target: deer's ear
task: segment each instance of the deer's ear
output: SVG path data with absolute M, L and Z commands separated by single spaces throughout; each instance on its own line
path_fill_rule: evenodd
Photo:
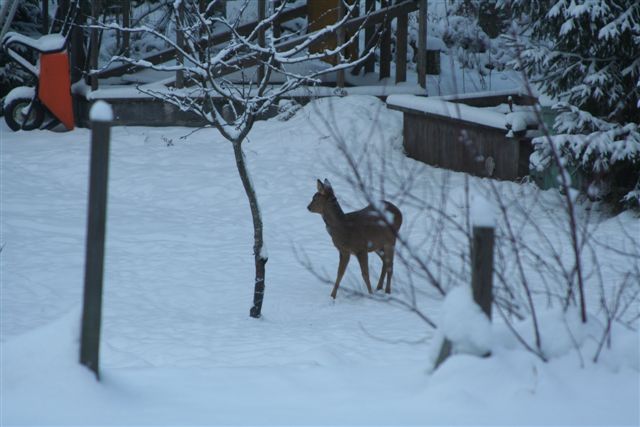
M 321 181 L 318 178 L 317 183 L 317 188 L 318 192 L 323 193 L 324 193 L 324 187 Z
M 324 183 L 324 187 L 326 190 L 333 191 L 332 187 L 329 181 L 325 177 Z

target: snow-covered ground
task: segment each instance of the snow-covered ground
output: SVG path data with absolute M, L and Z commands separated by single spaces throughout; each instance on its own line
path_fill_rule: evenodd
M 298 259 L 307 256 L 332 279 L 339 260 L 320 217 L 306 210 L 319 178 L 329 178 L 346 211 L 363 206 L 362 198 L 344 179 L 344 160 L 320 115 L 328 117 L 356 152 L 366 146 L 384 153 L 387 166 L 417 174 L 414 185 L 418 190 L 445 181 L 450 199 L 460 198 L 466 175 L 446 172 L 406 159 L 401 150 L 402 116 L 371 96 L 315 100 L 286 122 L 276 119 L 257 123 L 245 148 L 262 209 L 269 257 L 262 319 L 248 318 L 253 289 L 252 229 L 248 205 L 234 165 L 232 149 L 215 131 L 172 128 L 116 127 L 112 132 L 100 384 L 78 362 L 78 334 L 83 278 L 90 131 L 81 128 L 64 134 L 45 131 L 13 133 L 0 124 L 1 210 L 0 265 L 1 425 L 137 425 L 221 424 L 226 425 L 308 425 L 507 424 L 638 425 L 640 421 L 640 379 L 638 331 L 615 326 L 612 345 L 595 365 L 590 359 L 598 343 L 589 332 L 598 325 L 569 329 L 552 309 L 539 314 L 550 361 L 546 363 L 522 348 L 504 323 L 496 319 L 489 334 L 491 358 L 456 354 L 432 372 L 432 358 L 439 334 L 409 310 L 388 303 L 386 297 L 348 296 L 347 290 L 363 290 L 356 261 L 352 261 L 336 302 L 329 299 L 330 286 L 312 274 Z M 599 230 L 613 242 L 639 239 L 638 215 L 625 213 L 603 221 Z M 401 234 L 410 240 L 432 232 L 417 208 L 403 199 L 394 201 L 406 216 Z M 417 306 L 431 318 L 437 321 L 443 300 L 418 282 Z M 539 193 L 531 184 L 497 183 L 499 191 L 516 192 L 538 212 L 534 197 L 553 197 L 553 192 Z M 396 264 L 394 295 L 402 296 L 408 286 L 406 266 Z M 560 212 L 546 211 L 543 228 L 560 234 Z M 622 270 L 614 263 L 602 271 L 615 277 Z M 374 279 L 380 262 L 370 258 Z M 484 180 L 469 178 L 472 188 Z

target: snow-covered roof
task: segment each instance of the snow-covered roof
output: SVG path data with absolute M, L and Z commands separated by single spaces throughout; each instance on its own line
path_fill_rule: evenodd
M 392 95 L 387 98 L 387 104 L 391 109 L 407 110 L 427 114 L 440 116 L 464 121 L 494 128 L 518 132 L 526 130 L 528 126 L 532 126 L 537 123 L 535 115 L 530 111 L 519 111 L 506 114 L 487 108 L 474 107 L 457 102 L 451 102 L 447 101 L 443 98 L 433 98 L 410 95 Z

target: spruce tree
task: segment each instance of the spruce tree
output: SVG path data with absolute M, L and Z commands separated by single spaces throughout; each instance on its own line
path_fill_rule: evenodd
M 553 107 L 560 111 L 553 126 L 560 135 L 549 138 L 537 138 L 534 142 L 536 153 L 534 164 L 538 169 L 550 164 L 551 144 L 556 147 L 558 165 L 581 174 L 582 188 L 592 199 L 604 199 L 630 207 L 640 207 L 640 75 L 640 3 L 636 0 L 503 0 L 502 7 L 510 12 L 513 20 L 511 35 L 511 42 L 516 51 L 514 66 L 524 71 L 539 90 L 559 102 Z
M 640 3 L 636 0 L 503 0 L 502 7 L 510 11 L 519 33 L 517 39 L 519 54 L 515 63 L 517 67 L 525 71 L 542 92 L 560 101 L 564 101 L 598 118 L 623 125 L 630 122 L 637 122 L 640 116 L 638 79 L 640 75 Z

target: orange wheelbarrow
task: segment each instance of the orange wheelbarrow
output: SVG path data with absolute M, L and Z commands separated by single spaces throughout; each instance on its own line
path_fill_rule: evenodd
M 66 38 L 60 34 L 51 34 L 35 39 L 13 32 L 6 34 L 1 43 L 3 50 L 15 61 L 38 79 L 37 88 L 23 86 L 15 88 L 5 97 L 3 105 L 6 124 L 14 131 L 39 129 L 42 125 L 46 114 L 50 114 L 55 119 L 60 122 L 69 130 L 74 129 L 74 117 L 72 104 L 69 61 L 66 46 Z M 38 63 L 33 64 L 11 47 L 17 43 L 40 52 Z

